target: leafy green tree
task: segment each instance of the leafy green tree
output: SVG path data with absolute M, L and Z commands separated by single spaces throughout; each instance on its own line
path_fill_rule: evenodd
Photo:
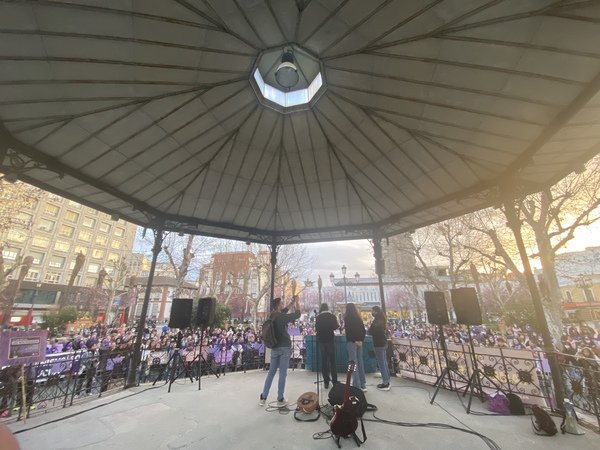
M 215 311 L 215 327 L 223 327 L 230 317 L 232 313 L 232 310 L 230 306 L 223 303 L 217 301 Z
M 77 320 L 78 316 L 77 309 L 72 307 L 64 307 L 59 310 L 44 314 L 43 318 L 43 322 L 41 325 L 41 329 L 64 328 L 68 324 L 73 322 Z

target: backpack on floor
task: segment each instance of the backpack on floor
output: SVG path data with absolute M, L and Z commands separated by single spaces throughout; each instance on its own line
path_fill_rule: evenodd
M 535 434 L 539 435 L 552 436 L 556 435 L 558 432 L 556 425 L 553 420 L 549 413 L 538 406 L 534 404 L 531 408 L 533 413 L 532 419 L 532 424 Z
M 331 405 L 342 405 L 344 402 L 344 397 L 346 386 L 346 384 L 342 383 L 336 383 L 331 389 L 329 393 L 328 400 Z M 350 385 L 349 392 L 349 397 L 355 396 L 359 401 L 358 408 L 356 412 L 357 417 L 361 417 L 367 409 L 368 405 L 364 392 L 360 389 Z

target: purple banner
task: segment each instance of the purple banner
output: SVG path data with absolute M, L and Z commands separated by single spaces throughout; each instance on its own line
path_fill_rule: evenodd
M 0 366 L 9 366 L 34 363 L 44 361 L 46 357 L 47 330 L 35 330 L 33 331 L 8 331 L 0 332 Z

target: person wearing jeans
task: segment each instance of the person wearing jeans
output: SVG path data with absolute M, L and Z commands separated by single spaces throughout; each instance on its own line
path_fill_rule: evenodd
M 262 392 L 259 399 L 259 405 L 264 407 L 276 372 L 279 370 L 277 405 L 278 409 L 284 407 L 288 404 L 288 400 L 284 396 L 287 373 L 292 352 L 291 343 L 291 339 L 287 329 L 289 323 L 292 323 L 299 319 L 301 314 L 300 303 L 298 296 L 294 296 L 290 305 L 294 307 L 294 312 L 288 314 L 288 308 L 284 308 L 281 298 L 276 298 L 272 300 L 271 305 L 272 314 L 276 315 L 273 322 L 277 345 L 271 349 L 270 365 Z
M 346 307 L 346 312 L 344 320 L 349 361 L 355 361 L 356 365 L 356 369 L 352 375 L 352 386 L 357 387 L 366 392 L 367 390 L 366 383 L 366 379 L 363 360 L 363 342 L 366 334 L 364 324 L 360 315 L 354 303 L 348 303 Z
M 335 337 L 334 332 L 339 326 L 336 316 L 330 312 L 327 303 L 322 303 L 319 309 L 319 313 L 315 320 L 316 339 L 321 358 L 321 369 L 323 376 L 325 390 L 330 387 L 330 380 L 334 385 L 338 383 L 337 375 L 336 357 L 335 346 Z
M 382 310 L 379 306 L 373 306 L 372 311 L 373 321 L 369 329 L 369 333 L 373 338 L 374 348 L 375 354 L 382 378 L 382 383 L 377 386 L 377 390 L 390 391 L 390 375 L 387 360 L 387 322 L 384 314 Z

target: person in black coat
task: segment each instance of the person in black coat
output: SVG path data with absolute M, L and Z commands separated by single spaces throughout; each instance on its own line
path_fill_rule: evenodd
M 390 391 L 390 374 L 387 361 L 387 321 L 383 312 L 379 306 L 373 306 L 372 311 L 373 321 L 369 329 L 369 333 L 373 339 L 373 343 L 378 366 L 380 370 L 382 378 L 382 383 L 377 386 L 377 390 Z
M 366 334 L 365 327 L 361 317 L 354 303 L 348 303 L 346 307 L 346 311 L 344 319 L 345 326 L 348 355 L 350 361 L 355 361 L 356 365 L 356 369 L 352 375 L 352 386 L 357 387 L 366 392 L 367 390 L 363 359 L 363 344 Z
M 338 382 L 337 378 L 336 357 L 334 332 L 339 326 L 336 316 L 330 312 L 327 303 L 321 303 L 319 310 L 319 314 L 317 315 L 315 324 L 316 330 L 316 339 L 321 358 L 322 367 L 321 368 L 323 376 L 325 389 L 329 388 L 330 380 L 334 385 Z

